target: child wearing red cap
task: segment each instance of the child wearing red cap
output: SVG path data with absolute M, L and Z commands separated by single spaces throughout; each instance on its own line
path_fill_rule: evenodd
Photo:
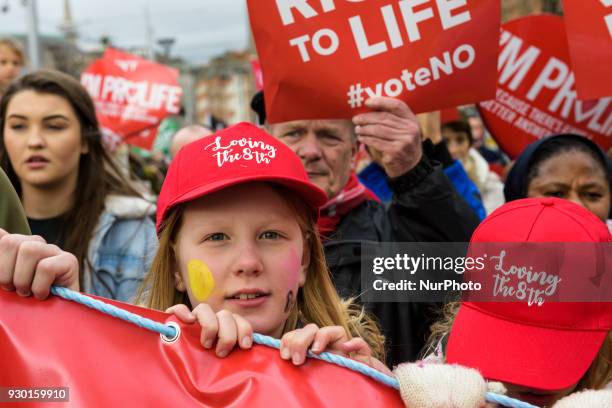
M 487 388 L 479 373 L 488 380 L 502 383 L 509 396 L 543 407 L 549 407 L 565 396 L 578 391 L 603 389 L 612 379 L 612 338 L 610 331 L 612 324 L 612 302 L 548 302 L 529 306 L 526 300 L 522 302 L 463 302 L 450 307 L 447 318 L 432 329 L 435 345 L 445 344 L 445 362 L 475 369 L 479 372 L 462 369 L 456 366 L 419 364 L 400 366 L 395 372 L 402 384 L 402 391 L 408 406 L 446 407 L 451 398 L 454 406 L 481 407 L 484 403 L 484 393 Z M 527 243 L 562 242 L 589 243 L 602 246 L 607 255 L 609 268 L 611 236 L 605 224 L 589 211 L 569 201 L 554 198 L 538 199 L 533 198 L 511 202 L 498 209 L 477 228 L 470 243 Z M 580 393 L 558 403 L 555 407 L 612 407 L 612 391 L 602 391 L 597 393 Z M 410 404 L 427 392 L 450 398 L 439 405 Z M 583 264 L 581 270 L 574 270 L 583 277 L 597 277 L 602 257 L 589 265 Z M 609 285 L 608 270 L 603 270 L 600 283 L 605 286 Z M 444 381 L 450 377 L 454 379 L 444 392 Z M 431 383 L 427 383 L 427 371 L 436 376 Z M 415 388 L 415 381 L 424 386 L 420 391 Z M 530 264 L 534 258 L 524 259 L 522 264 Z M 566 275 L 563 280 L 569 282 L 573 277 Z
M 198 322 L 202 327 L 202 345 L 207 348 L 215 347 L 217 356 L 224 357 L 235 347 L 251 348 L 253 331 L 281 339 L 281 357 L 302 365 L 308 348 L 317 353 L 326 349 L 352 355 L 369 363 L 373 358 L 383 359 L 383 339 L 374 323 L 360 310 L 355 311 L 340 300 L 332 284 L 315 226 L 319 207 L 327 201 L 326 194 L 310 182 L 298 156 L 282 143 L 255 126 L 243 123 L 187 145 L 174 158 L 159 196 L 157 218 L 157 228 L 160 244 L 151 269 L 143 284 L 137 301 L 151 308 L 173 312 L 186 323 Z M 382 363 L 373 362 L 382 369 Z
M 246 349 L 251 347 L 253 331 L 281 339 L 281 357 L 298 365 L 304 362 L 308 349 L 315 353 L 327 350 L 350 355 L 383 371 L 390 371 L 377 359 L 384 360 L 384 339 L 375 323 L 362 310 L 339 298 L 331 280 L 316 227 L 319 207 L 327 201 L 326 194 L 310 182 L 298 156 L 282 143 L 255 126 L 243 123 L 184 146 L 172 162 L 158 200 L 157 228 L 160 244 L 150 271 L 140 289 L 137 302 L 149 307 L 174 313 L 185 323 L 199 323 L 202 327 L 201 344 L 208 349 L 214 346 L 219 357 L 227 356 L 235 346 Z M 78 265 L 73 256 L 34 237 L 11 235 L 0 229 L 0 285 L 8 291 L 11 285 L 42 299 L 47 297 L 52 283 L 78 290 Z

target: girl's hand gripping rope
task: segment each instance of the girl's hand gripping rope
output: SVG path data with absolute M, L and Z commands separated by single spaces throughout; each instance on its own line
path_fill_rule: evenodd
M 343 327 L 339 326 L 329 326 L 321 328 L 314 324 L 309 324 L 304 327 L 287 333 L 282 337 L 280 350 L 281 358 L 292 361 L 296 365 L 304 364 L 309 348 L 312 353 L 317 354 L 324 352 L 329 352 L 352 358 L 368 365 L 388 375 L 392 375 L 391 371 L 381 362 L 372 356 L 372 352 L 366 341 L 361 338 L 357 337 L 349 339 Z
M 36 298 L 43 300 L 49 296 L 51 286 L 56 285 L 66 287 L 73 290 L 79 291 L 79 266 L 76 257 L 54 245 L 48 244 L 39 236 L 31 236 L 15 234 L 9 234 L 0 228 L 0 288 L 9 291 L 15 290 L 20 296 L 29 296 L 33 294 Z

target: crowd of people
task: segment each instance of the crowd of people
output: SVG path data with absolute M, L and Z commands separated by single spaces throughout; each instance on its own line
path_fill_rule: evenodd
M 406 406 L 417 407 L 426 395 L 448 394 L 458 406 L 484 406 L 484 391 L 492 389 L 541 406 L 608 406 L 611 391 L 603 391 L 612 381 L 611 310 L 608 303 L 550 303 L 535 309 L 519 303 L 363 302 L 361 243 L 366 242 L 570 242 L 611 243 L 611 159 L 592 141 L 574 134 L 553 135 L 529 145 L 514 162 L 482 143 L 488 136 L 476 113 L 468 108 L 451 121 L 441 121 L 438 134 L 424 134 L 416 116 L 402 100 L 376 96 L 365 101 L 369 111 L 349 119 L 300 120 L 267 124 L 263 93 L 254 96 L 252 104 L 261 125 L 241 123 L 216 132 L 192 123 L 177 131 L 164 151 L 148 158 L 160 182 L 156 185 L 144 176 L 146 165 L 124 165 L 105 149 L 93 102 L 76 78 L 49 69 L 20 73 L 25 64 L 22 52 L 8 40 L 1 40 L 0 51 L 0 287 L 23 296 L 48 297 L 51 284 L 172 313 L 185 323 L 202 325 L 202 346 L 225 358 L 234 348 L 250 349 L 254 331 L 281 339 L 280 358 L 304 365 L 307 352 L 331 351 L 357 359 L 399 379 Z M 243 144 L 251 145 L 232 160 L 220 160 L 225 148 Z M 362 145 L 367 153 L 365 167 L 355 162 Z

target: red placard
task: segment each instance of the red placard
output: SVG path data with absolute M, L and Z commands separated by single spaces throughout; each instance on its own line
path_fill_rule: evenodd
M 574 76 L 570 69 L 569 56 L 564 29 L 564 20 L 558 16 L 544 14 L 525 17 L 505 23 L 502 28 L 500 43 L 498 86 L 495 99 L 479 103 L 478 107 L 486 126 L 502 149 L 512 158 L 516 158 L 528 144 L 540 138 L 560 133 L 576 133 L 593 140 L 606 151 L 612 147 L 612 107 L 611 98 L 587 101 L 577 100 Z
M 404 407 L 399 392 L 357 372 L 318 360 L 309 359 L 303 366 L 296 367 L 290 362 L 281 359 L 278 350 L 256 344 L 252 350 L 235 350 L 227 357 L 222 359 L 200 345 L 201 327 L 197 324 L 181 325 L 181 335 L 174 344 L 163 343 L 158 334 L 78 304 L 55 297 L 41 301 L 0 290 L 0 354 L 3 368 L 0 372 L 0 387 L 68 387 L 70 406 L 81 407 L 313 407 L 369 406 Z M 172 315 L 104 299 L 100 300 L 161 323 L 177 320 Z
M 81 81 L 92 97 L 94 101 L 99 122 L 106 137 L 120 139 L 124 142 L 147 149 L 151 148 L 156 135 L 158 125 L 166 116 L 179 113 L 182 90 L 178 83 L 179 72 L 175 69 L 108 47 L 100 60 L 93 61 L 81 75 Z
M 572 68 L 576 77 L 576 89 L 580 99 L 592 99 L 607 96 L 612 96 L 612 50 L 612 0 L 563 0 L 566 28 Z
M 367 97 L 376 95 L 395 97 L 406 101 L 416 113 L 488 99 L 494 95 L 500 8 L 499 1 L 481 0 L 429 1 L 366 0 L 249 0 L 248 5 L 251 24 L 263 72 L 267 116 L 270 123 L 301 119 L 330 118 L 349 118 L 365 109 L 363 105 Z

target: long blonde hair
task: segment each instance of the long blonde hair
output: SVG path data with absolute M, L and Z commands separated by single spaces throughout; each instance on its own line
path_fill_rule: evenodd
M 587 371 L 579 381 L 573 392 L 589 389 L 603 389 L 606 385 L 612 381 L 612 333 L 609 331 L 597 355 Z M 441 319 L 431 326 L 431 334 L 427 345 L 425 354 L 429 354 L 433 350 L 449 335 L 454 321 L 460 306 L 460 302 L 451 302 L 446 305 L 443 310 Z
M 352 299 L 341 301 L 332 282 L 330 273 L 327 267 L 323 250 L 312 212 L 296 196 L 292 191 L 282 186 L 272 185 L 294 212 L 303 235 L 305 244 L 305 251 L 309 251 L 310 258 L 304 286 L 298 291 L 297 300 L 290 312 L 284 326 L 283 333 L 294 330 L 301 324 L 314 323 L 320 327 L 337 325 L 343 327 L 349 337 L 362 337 L 369 345 L 375 358 L 384 361 L 385 356 L 384 345 L 384 338 L 375 322 L 364 310 L 353 303 Z M 186 293 L 176 290 L 174 272 L 176 265 L 176 256 L 173 248 L 179 231 L 182 226 L 182 216 L 185 205 L 179 205 L 170 210 L 159 231 L 159 247 L 151 267 L 138 292 L 136 302 L 150 308 L 164 310 L 176 304 L 185 304 L 192 307 Z

